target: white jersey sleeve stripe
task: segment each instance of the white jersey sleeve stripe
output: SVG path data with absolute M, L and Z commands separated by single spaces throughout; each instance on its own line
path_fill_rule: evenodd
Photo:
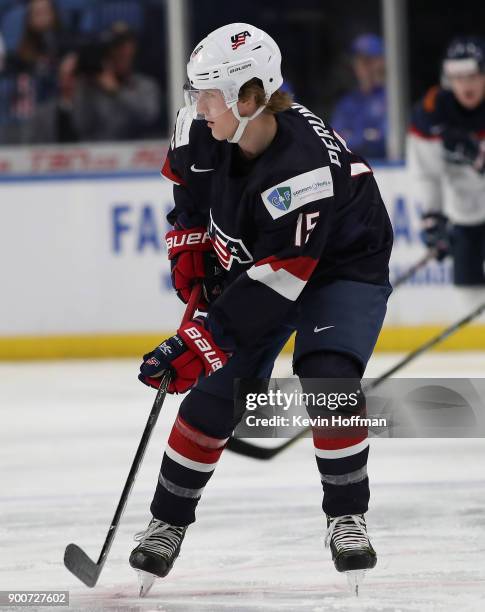
M 366 164 L 359 162 L 357 163 L 351 163 L 351 176 L 357 176 L 361 174 L 368 173 L 372 173 L 372 171 Z
M 299 296 L 307 282 L 295 276 L 282 268 L 276 271 L 272 268 L 270 264 L 262 264 L 264 265 L 254 266 L 248 269 L 246 273 L 253 280 L 261 282 L 288 300 L 295 301 Z
M 182 107 L 178 112 L 176 122 L 174 134 L 173 139 L 173 148 L 177 148 L 183 146 L 188 145 L 189 141 L 189 134 L 193 119 L 190 110 L 186 107 Z

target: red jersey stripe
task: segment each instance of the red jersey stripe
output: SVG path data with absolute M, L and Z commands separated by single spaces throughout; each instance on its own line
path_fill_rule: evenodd
M 409 133 L 424 139 L 429 140 L 442 140 L 441 136 L 437 135 L 435 135 L 427 134 L 421 131 L 413 125 L 411 125 L 408 131 Z
M 161 173 L 164 177 L 173 182 L 179 185 L 185 185 L 185 181 L 177 174 L 171 168 L 168 156 L 167 156 L 163 165 L 161 169 Z

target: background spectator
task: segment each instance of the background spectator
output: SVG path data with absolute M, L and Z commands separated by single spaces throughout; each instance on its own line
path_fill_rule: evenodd
M 358 86 L 339 100 L 335 107 L 331 122 L 332 127 L 346 140 L 349 147 L 356 153 L 369 158 L 384 158 L 386 154 L 386 141 L 387 125 L 384 52 L 382 39 L 374 34 L 362 34 L 353 41 L 351 48 L 353 69 Z
M 11 123 L 7 138 L 0 128 L 0 144 L 27 143 L 24 123 L 37 113 L 39 103 L 51 102 L 63 85 L 53 88 L 54 76 L 61 60 L 67 52 L 79 49 L 80 40 L 94 36 L 108 29 L 117 21 L 125 22 L 143 43 L 137 50 L 134 72 L 151 76 L 166 92 L 169 70 L 167 37 L 162 34 L 166 31 L 166 0 L 0 0 L 0 29 L 6 46 L 8 62 L 0 84 L 0 126 Z M 296 7 L 293 0 L 268 0 L 263 6 L 259 0 L 248 0 L 238 5 L 222 0 L 210 0 L 211 10 L 206 9 L 207 2 L 187 0 L 187 21 L 184 31 L 191 49 L 208 31 L 234 21 L 252 22 L 257 14 L 258 26 L 273 33 L 285 57 L 282 73 L 291 84 L 296 100 L 305 99 L 310 109 L 325 120 L 330 120 L 336 101 L 354 86 L 358 62 L 350 62 L 341 41 L 351 41 L 361 32 L 378 32 L 382 23 L 382 2 L 378 0 L 301 0 Z M 424 3 L 407 2 L 408 32 L 403 34 L 408 37 L 409 89 L 412 100 L 418 100 L 434 81 L 441 59 L 442 48 L 447 39 L 485 23 L 485 3 L 474 0 L 462 0 L 460 11 L 442 10 L 443 4 L 440 0 L 428 0 Z M 160 120 L 163 135 L 168 136 L 168 123 L 163 104 Z M 387 127 L 371 125 L 367 132 L 372 137 Z M 30 47 L 37 49 L 34 55 L 40 59 L 33 64 L 40 70 L 32 68 Z M 368 156 L 377 157 L 384 153 L 382 145 L 380 151 L 364 151 Z M 30 39 L 41 40 L 39 45 L 23 43 Z M 37 81 L 38 74 L 47 76 L 42 84 Z M 436 28 L 436 14 L 440 14 L 440 27 Z M 157 138 L 160 131 L 150 131 L 150 136 Z M 353 118 L 357 113 L 349 112 L 346 117 Z M 380 57 L 381 78 L 383 62 Z
M 32 122 L 29 138 L 31 142 L 58 142 L 131 140 L 162 136 L 160 89 L 154 79 L 135 72 L 134 68 L 137 46 L 135 34 L 124 24 L 118 23 L 107 33 L 101 34 L 100 38 L 80 50 L 78 54 L 70 54 L 63 59 L 58 72 L 59 92 L 58 97 L 41 108 Z
M 18 71 L 30 74 L 32 78 L 36 80 L 36 93 L 37 99 L 40 103 L 54 93 L 56 86 L 56 69 L 65 46 L 63 32 L 59 16 L 55 6 L 51 0 L 30 0 L 27 7 L 22 37 L 15 57 Z
M 35 81 L 28 72 L 18 71 L 18 64 L 13 56 L 8 56 L 2 36 L 0 34 L 0 143 L 17 143 L 29 138 L 25 133 L 26 124 L 32 117 L 35 107 L 36 100 Z
M 8 144 L 21 144 L 31 142 L 31 123 L 40 105 L 53 97 L 57 90 L 57 67 L 65 47 L 65 38 L 55 6 L 51 0 L 30 0 L 25 7 L 15 4 L 13 8 L 21 20 L 19 24 L 19 40 L 15 47 L 6 57 L 6 62 L 0 83 L 0 142 Z M 18 8 L 24 8 L 23 13 L 18 12 Z
M 103 38 L 101 60 L 99 67 L 95 66 L 92 74 L 86 71 L 86 66 L 78 65 L 78 72 L 82 73 L 75 97 L 73 118 L 80 139 L 93 141 L 108 140 L 123 140 L 140 139 L 161 134 L 160 124 L 161 102 L 160 90 L 154 79 L 135 72 L 134 65 L 137 48 L 137 42 L 134 33 L 123 24 L 119 23 L 114 25 L 108 36 Z

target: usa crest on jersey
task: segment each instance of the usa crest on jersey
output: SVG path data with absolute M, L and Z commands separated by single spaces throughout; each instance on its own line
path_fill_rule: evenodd
M 213 220 L 212 215 L 212 211 L 210 211 L 210 220 L 208 229 L 208 233 L 215 251 L 221 264 L 226 270 L 230 269 L 234 261 L 236 261 L 241 264 L 248 264 L 252 262 L 253 258 L 241 239 L 229 236 L 222 231 Z

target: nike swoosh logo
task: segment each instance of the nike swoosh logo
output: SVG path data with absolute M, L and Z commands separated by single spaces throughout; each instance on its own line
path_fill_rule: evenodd
M 317 333 L 327 329 L 335 327 L 332 324 L 331 326 L 327 326 L 319 328 L 316 326 L 315 325 L 314 332 L 315 333 Z
M 204 169 L 200 169 L 195 167 L 195 165 L 194 163 L 191 167 L 191 170 L 194 172 L 209 172 L 214 170 L 214 168 Z

